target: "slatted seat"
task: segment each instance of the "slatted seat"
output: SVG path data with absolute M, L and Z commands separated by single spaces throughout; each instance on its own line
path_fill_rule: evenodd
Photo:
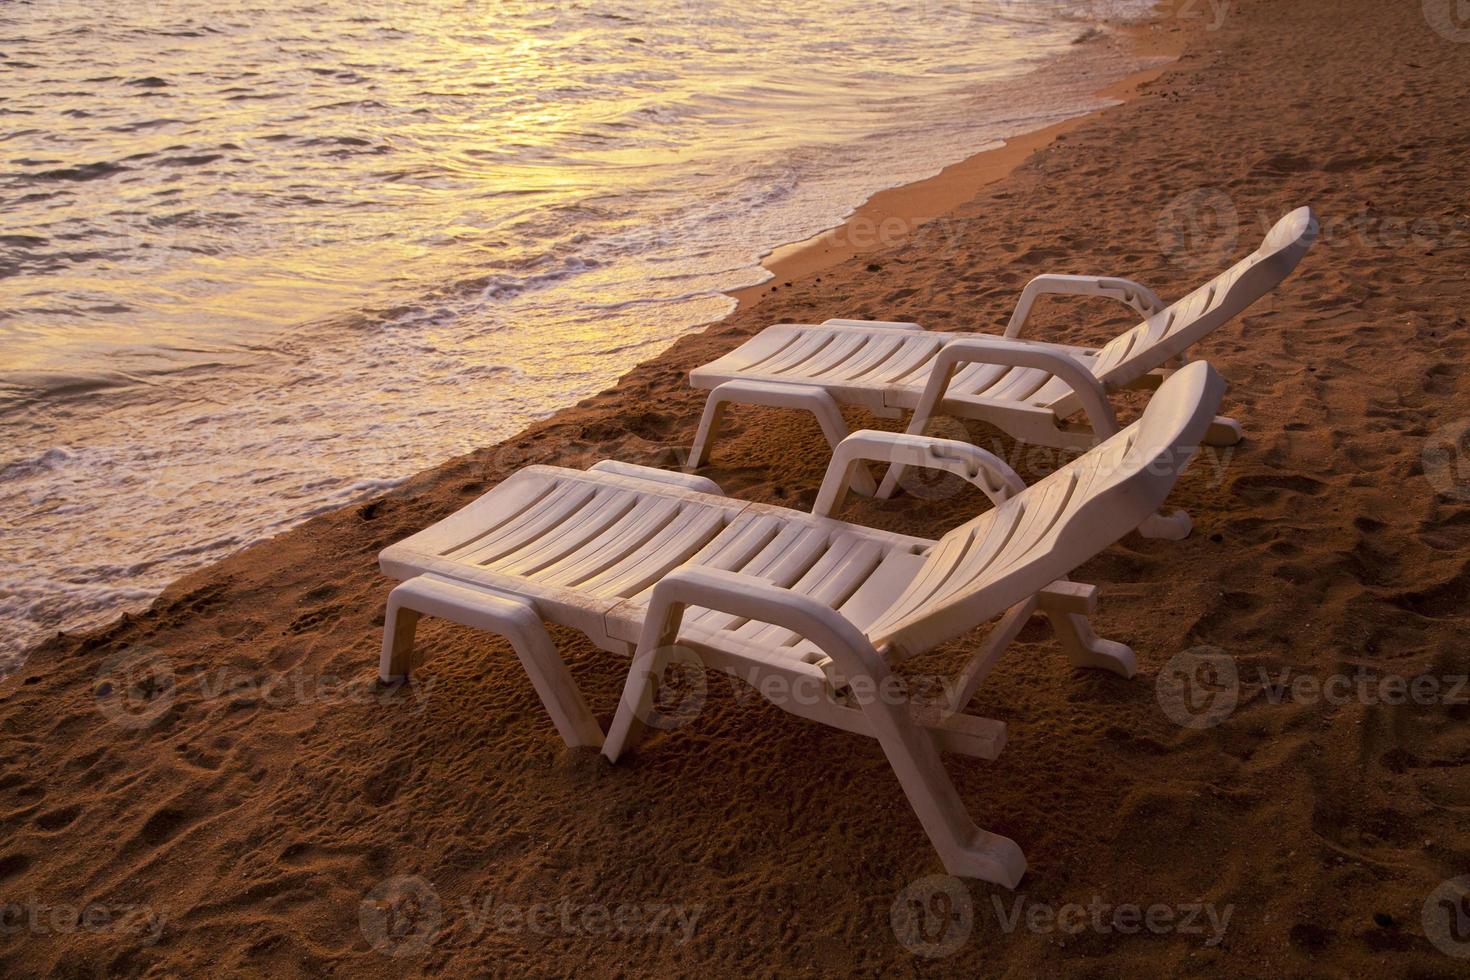
M 752 397 L 751 383 L 824 391 L 836 404 L 859 406 L 886 418 L 913 412 L 908 432 L 921 432 L 932 415 L 942 413 L 988 421 L 1022 441 L 1061 448 L 1086 448 L 1117 430 L 1108 395 L 1128 387 L 1157 387 L 1176 358 L 1280 284 L 1295 268 L 1317 235 L 1317 222 L 1310 208 L 1299 208 L 1286 215 L 1271 229 L 1257 249 L 1208 282 L 1169 306 L 1139 283 L 1112 277 L 1043 275 L 1028 283 L 1003 334 L 926 332 L 917 325 L 832 319 L 822 324 L 776 324 L 718 359 L 690 372 L 691 385 L 712 390 L 691 454 L 692 468 L 706 462 L 725 403 L 785 404 L 766 387 Z M 1020 339 L 1019 335 L 1037 298 L 1050 292 L 1119 298 L 1146 318 L 1098 349 Z M 1222 417 L 1206 432 L 1208 445 L 1230 445 L 1240 440 L 1240 425 Z M 897 473 L 879 491 L 885 496 L 894 491 Z M 812 410 L 809 399 L 787 405 Z M 1068 421 L 1083 412 L 1087 421 Z
M 707 666 L 745 679 L 788 712 L 878 739 L 948 871 L 1015 885 L 1026 864 L 1014 842 L 975 828 L 938 761 L 941 749 L 990 758 L 1004 745 L 1004 724 L 962 713 L 988 672 L 1034 610 L 1046 613 L 1072 663 L 1131 676 L 1136 665 L 1128 648 L 1096 637 L 1086 623 L 1095 591 L 1066 580 L 1073 570 L 1150 517 L 1170 490 L 1217 408 L 1224 384 L 1205 363 L 1183 368 L 1162 385 L 1140 421 L 1028 489 L 1001 460 L 971 445 L 912 434 L 857 432 L 839 444 L 811 513 L 728 498 L 706 479 L 604 461 L 586 472 L 538 465 L 522 470 L 458 512 L 380 553 L 381 568 L 403 582 L 389 597 L 380 673 L 385 682 L 398 682 L 420 663 L 413 626 L 421 614 L 442 616 L 508 636 L 566 743 L 601 747 L 610 760 L 635 743 L 652 710 L 654 692 L 668 659 L 682 649 Z M 959 474 L 988 493 L 995 506 L 933 541 L 855 525 L 832 518 L 865 460 L 933 467 Z M 577 628 L 603 649 L 634 656 L 624 692 L 606 739 L 551 642 L 542 621 Z M 1000 617 L 937 712 L 891 693 L 892 666 Z M 804 684 L 816 697 L 773 696 L 764 682 L 774 678 L 790 693 Z
M 737 378 L 820 386 L 835 395 L 840 403 L 858 405 L 880 415 L 917 408 L 937 355 L 948 344 L 974 335 L 959 333 L 936 333 L 839 321 L 822 324 L 776 324 L 723 357 L 690 373 L 695 387 L 710 388 Z M 951 381 L 948 395 L 1024 401 L 1048 398 L 1043 389 L 1056 378 L 1044 370 L 976 363 L 960 369 Z M 1028 346 L 1064 353 L 1089 366 L 1096 359 L 1097 351 L 1074 346 L 1017 341 Z
M 401 580 L 425 573 L 531 597 L 560 621 L 576 627 L 613 652 L 632 653 L 654 585 L 673 570 L 687 564 L 757 577 L 844 610 L 860 620 L 877 615 L 870 594 L 906 585 L 930 541 L 692 489 L 604 471 L 531 466 L 511 476 L 475 504 L 381 553 L 380 564 L 386 573 Z M 745 625 L 731 627 L 729 615 L 708 613 L 690 620 L 692 626 L 729 632 L 731 641 L 770 644 L 775 633 Z

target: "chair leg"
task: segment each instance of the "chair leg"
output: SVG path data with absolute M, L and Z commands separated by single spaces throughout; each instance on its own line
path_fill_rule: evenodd
M 830 447 L 834 449 L 848 434 L 839 406 L 829 393 L 817 386 L 750 380 L 736 380 L 720 384 L 711 391 L 701 418 L 686 468 L 692 471 L 708 463 L 708 457 L 724 414 L 726 404 L 732 402 L 805 411 L 813 415 Z M 851 490 L 861 495 L 870 497 L 875 493 L 876 483 L 864 468 L 854 474 Z
M 914 722 L 908 698 L 894 698 L 888 667 L 864 635 L 832 609 L 811 599 L 771 588 L 750 590 L 741 576 L 713 570 L 676 572 L 655 588 L 619 707 L 603 747 L 604 755 L 614 762 L 648 718 L 657 681 L 674 652 L 685 606 L 695 604 L 766 622 L 782 622 L 811 640 L 831 658 L 836 677 L 842 678 L 871 735 L 879 741 L 910 803 L 950 874 L 974 877 L 1015 887 L 1027 867 L 1020 848 L 1011 839 L 980 830 L 972 821 L 942 764 L 937 736 Z
M 712 445 L 717 436 L 719 427 L 724 415 L 726 402 L 717 388 L 708 398 L 699 423 L 695 439 L 686 466 L 689 471 L 694 471 L 707 464 Z
M 565 743 L 570 747 L 602 747 L 603 734 L 533 606 L 526 601 L 424 574 L 400 584 L 390 593 L 385 620 L 383 651 L 380 660 L 380 679 L 389 683 L 406 679 L 412 669 L 422 664 L 422 653 L 414 649 L 414 628 L 423 614 L 432 615 L 506 637 Z
M 1123 644 L 1099 638 L 1091 628 L 1089 617 L 1097 603 L 1097 587 L 1088 584 L 1076 582 L 1063 578 L 1052 583 L 1037 593 L 1037 608 L 1048 618 L 1060 643 L 1073 666 L 1106 670 L 1130 678 L 1136 671 L 1136 660 L 1130 648 Z
M 519 604 L 516 613 L 505 618 L 496 630 L 508 639 L 563 740 L 570 747 L 600 748 L 604 735 L 564 662 L 560 658 L 539 617 L 527 606 Z
M 1012 839 L 977 828 L 942 764 L 940 751 L 933 735 L 909 722 L 905 705 L 902 720 L 893 725 L 898 713 L 869 711 L 869 715 L 885 714 L 890 724 L 873 717 L 873 726 L 879 742 L 909 802 L 940 857 L 947 874 L 975 878 L 1015 888 L 1026 871 L 1027 863 L 1021 848 Z
M 404 597 L 396 588 L 389 596 L 385 617 L 383 645 L 380 661 L 380 681 L 386 684 L 399 683 L 407 680 L 412 670 L 422 665 L 422 652 L 415 650 L 414 641 L 417 626 L 422 614 L 403 605 Z
M 615 716 L 603 745 L 603 754 L 610 762 L 616 762 L 623 752 L 637 747 L 646 732 L 649 714 L 653 707 L 659 684 L 674 648 L 660 645 L 650 650 L 640 650 L 635 654 Z
M 958 714 L 964 710 L 1003 652 L 1014 640 L 1037 607 L 1037 597 L 1032 597 L 1013 606 L 991 630 L 981 647 L 962 670 L 957 679 L 947 707 L 948 712 Z
M 882 704 L 863 708 L 905 795 L 949 874 L 980 879 L 1014 888 L 1026 871 L 1026 861 L 1020 847 L 1009 838 L 979 829 L 972 820 L 943 766 L 936 736 L 913 723 L 906 705 Z M 603 746 L 603 754 L 614 763 L 624 750 L 634 747 L 646 728 L 644 720 L 651 708 L 659 680 L 674 648 L 662 647 L 635 657 L 620 704 Z

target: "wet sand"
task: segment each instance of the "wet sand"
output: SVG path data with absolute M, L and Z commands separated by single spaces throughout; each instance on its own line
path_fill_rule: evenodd
M 1465 692 L 1470 490 L 1453 453 L 1470 417 L 1465 173 L 1470 172 L 1469 47 L 1432 30 L 1419 3 L 1248 0 L 1222 20 L 1165 18 L 1186 40 L 1180 60 L 1127 101 L 1064 132 L 1005 176 L 897 244 L 796 279 L 626 375 L 616 387 L 494 446 L 448 462 L 381 498 L 325 515 L 176 583 L 146 613 L 44 644 L 0 689 L 0 972 L 12 976 L 232 972 L 243 976 L 685 972 L 1313 975 L 1461 976 L 1470 933 L 1447 927 L 1444 882 L 1470 872 L 1470 713 Z M 673 468 L 682 460 L 702 404 L 686 373 L 772 322 L 847 316 L 920 321 L 934 329 L 998 329 L 1025 281 L 1043 270 L 1130 275 L 1173 299 L 1254 246 L 1269 221 L 1307 202 L 1324 218 L 1321 239 L 1290 281 L 1197 348 L 1232 382 L 1224 410 L 1245 423 L 1244 444 L 1186 475 L 1170 500 L 1196 519 L 1185 542 L 1125 538 L 1076 574 L 1101 588 L 1097 631 L 1134 647 L 1142 669 L 1132 681 L 1071 670 L 1041 623 L 1027 627 L 971 709 L 1009 724 L 1008 748 L 995 763 L 952 758 L 947 766 L 978 824 L 1018 840 L 1032 863 L 1018 891 L 965 882 L 974 917 L 953 955 L 930 964 L 896 940 L 889 913 L 904 887 L 941 869 L 876 744 L 801 721 L 716 679 L 697 719 L 649 740 L 620 766 L 562 747 L 505 643 L 438 621 L 420 627 L 427 662 L 417 687 L 384 695 L 372 686 L 388 583 L 374 563 L 378 550 L 462 506 L 528 462 L 582 467 L 606 456 Z M 707 474 L 737 497 L 807 507 L 829 455 L 811 420 L 775 411 L 736 410 Z M 1184 728 L 1162 710 L 1155 686 L 1175 655 L 1203 646 L 1233 657 L 1235 704 L 1214 727 Z M 972 491 L 849 505 L 848 519 L 934 537 L 985 505 Z M 1055 301 L 1040 310 L 1027 336 L 1096 343 L 1133 322 L 1107 302 Z M 610 719 L 627 665 L 561 629 L 552 632 L 598 717 Z M 966 434 L 1037 476 L 1051 461 L 974 424 Z M 413 894 L 397 932 L 378 914 L 394 881 Z M 915 663 L 936 672 L 961 662 L 977 633 Z M 1064 933 L 1055 914 L 1095 906 L 1112 910 Z M 1398 697 L 1395 678 L 1432 680 L 1428 696 Z M 1153 930 L 1113 911 L 1163 907 Z M 851 425 L 896 426 L 851 412 Z

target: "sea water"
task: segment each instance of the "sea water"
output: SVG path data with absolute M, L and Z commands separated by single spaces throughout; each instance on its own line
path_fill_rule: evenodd
M 1136 66 L 1104 25 L 1145 12 L 1148 3 L 1045 0 L 657 0 L 529 2 L 266 0 L 244 5 L 178 0 L 104 6 L 60 0 L 11 0 L 0 8 L 0 674 L 44 631 L 91 625 L 145 604 L 175 576 L 446 459 L 510 435 L 530 421 L 599 390 L 682 334 L 732 310 L 726 290 L 762 281 L 761 255 L 834 225 L 874 191 L 927 176 L 1008 136 L 1096 108 L 1098 87 Z

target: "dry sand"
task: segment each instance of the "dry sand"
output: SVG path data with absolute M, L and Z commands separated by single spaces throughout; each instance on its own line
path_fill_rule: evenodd
M 1157 29 L 1187 35 L 1183 59 L 1126 104 L 1091 118 L 896 248 L 861 256 L 782 289 L 630 373 L 617 387 L 506 442 L 426 472 L 386 498 L 326 515 L 177 583 L 144 614 L 46 644 L 0 690 L 0 902 L 30 907 L 0 935 L 0 975 L 230 975 L 950 971 L 989 974 L 1463 975 L 1465 967 L 1425 937 L 1424 904 L 1439 883 L 1470 871 L 1470 707 L 1276 694 L 1260 678 L 1470 674 L 1465 632 L 1470 487 L 1431 450 L 1470 418 L 1466 383 L 1470 49 L 1431 30 L 1418 2 L 1250 0 L 1230 6 L 1219 30 L 1171 15 Z M 1197 466 L 1174 493 L 1197 525 L 1186 542 L 1124 540 L 1078 573 L 1102 588 L 1098 630 L 1135 648 L 1143 669 L 1133 681 L 1069 670 L 1044 628 L 1032 625 L 980 693 L 974 710 L 1010 723 L 1010 745 L 996 763 L 951 759 L 950 770 L 979 824 L 1018 839 L 1032 863 L 1018 892 L 968 882 L 975 922 L 955 955 L 930 965 L 897 943 L 888 916 L 900 888 L 940 869 L 876 744 L 800 721 L 714 681 L 700 717 L 616 766 L 563 748 L 503 642 L 432 620 L 420 632 L 429 657 L 421 686 L 377 702 L 343 692 L 332 679 L 371 685 L 387 583 L 375 568 L 377 550 L 461 506 L 522 464 L 618 458 L 672 466 L 691 436 L 701 401 L 685 374 L 768 323 L 866 315 L 968 330 L 1001 325 L 1024 281 L 1041 270 L 1129 274 L 1174 297 L 1253 245 L 1264 222 L 1304 202 L 1325 217 L 1322 239 L 1291 281 L 1201 347 L 1233 384 L 1226 408 L 1245 422 L 1248 438 L 1219 471 Z M 708 474 L 741 498 L 810 505 L 828 454 L 810 420 L 763 410 L 739 410 Z M 1173 655 L 1206 644 L 1236 657 L 1240 704 L 1217 728 L 1186 730 L 1160 710 L 1154 681 Z M 363 897 L 390 876 L 419 876 L 436 890 L 440 934 L 417 957 L 375 952 L 359 925 Z M 1221 942 L 1203 933 L 1030 930 L 1025 912 L 1091 903 L 1209 907 L 1232 918 Z M 150 725 L 116 724 L 98 670 L 138 646 L 168 660 L 174 679 Z M 853 505 L 851 518 L 933 536 L 983 505 L 968 493 Z M 587 935 L 585 907 L 658 904 L 698 915 L 689 941 L 670 935 Z M 1055 302 L 1027 329 L 1031 336 L 1095 342 L 1130 322 L 1109 304 Z M 610 717 L 626 665 L 563 630 L 554 634 L 602 719 Z M 1234 218 L 1220 237 L 1191 219 L 1201 202 L 1227 205 Z M 535 932 L 508 916 L 541 904 L 552 909 Z M 974 637 L 947 645 L 925 669 L 954 663 Z M 68 925 L 68 910 L 91 906 L 87 924 Z M 969 436 L 988 447 L 999 437 L 976 425 Z

